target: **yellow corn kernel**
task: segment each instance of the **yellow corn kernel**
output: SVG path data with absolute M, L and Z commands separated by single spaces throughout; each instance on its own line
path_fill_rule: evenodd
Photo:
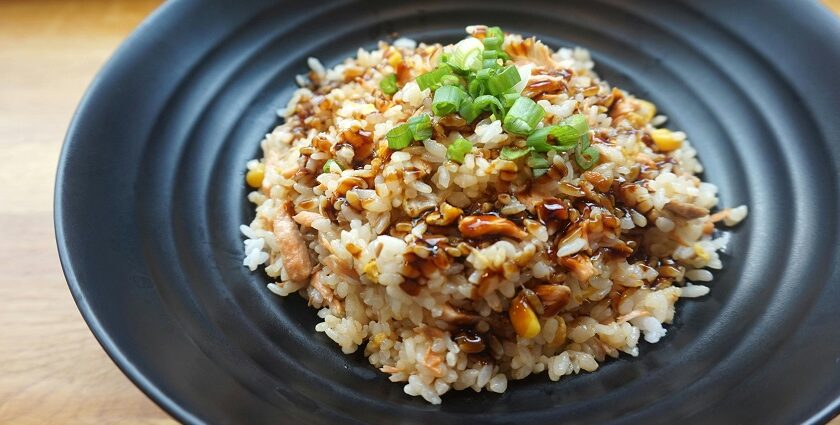
M 699 244 L 694 244 L 693 249 L 698 258 L 702 259 L 704 262 L 709 260 L 710 256 L 708 252 Z
M 638 105 L 637 113 L 644 121 L 644 123 L 650 122 L 656 114 L 657 110 L 655 105 L 651 102 L 641 99 L 637 99 Z
M 533 338 L 539 334 L 541 330 L 541 326 L 535 313 L 524 296 L 520 295 L 513 300 L 508 311 L 510 320 L 515 331 L 520 337 L 529 339 Z
M 401 54 L 398 50 L 394 50 L 390 55 L 388 58 L 388 62 L 392 67 L 396 68 L 402 63 L 403 59 L 402 55 Z
M 246 180 L 247 184 L 253 188 L 257 188 L 261 187 L 264 177 L 265 173 L 265 169 L 264 164 L 259 164 L 253 169 L 248 171 L 246 175 Z
M 662 151 L 671 151 L 676 149 L 680 147 L 682 143 L 681 141 L 675 139 L 672 132 L 667 129 L 656 129 L 651 132 L 651 136 L 654 142 L 658 148 Z
M 363 271 L 366 276 L 371 280 L 378 283 L 379 270 L 375 260 L 371 260 L 364 266 Z
M 381 333 L 377 333 L 371 338 L 370 339 L 370 343 L 371 343 L 375 346 L 379 346 L 386 339 L 387 335 L 385 333 L 379 332 Z

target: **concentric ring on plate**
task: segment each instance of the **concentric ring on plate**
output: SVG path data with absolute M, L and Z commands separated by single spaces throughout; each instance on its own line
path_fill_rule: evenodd
M 249 4 L 222 11 L 203 10 L 189 2 L 168 6 L 148 24 L 171 41 L 141 32 L 118 54 L 88 94 L 68 136 L 57 185 L 56 220 L 62 262 L 80 307 L 108 351 L 136 382 L 179 418 L 193 420 L 269 422 L 278 418 L 324 422 L 347 420 L 376 422 L 397 415 L 411 422 L 454 422 L 462 418 L 499 422 L 569 418 L 594 422 L 619 417 L 664 421 L 661 412 L 696 421 L 740 417 L 735 408 L 752 418 L 803 420 L 835 399 L 837 388 L 823 368 L 795 370 L 793 362 L 827 365 L 832 338 L 811 339 L 836 332 L 818 325 L 840 295 L 825 284 L 836 281 L 836 223 L 822 212 L 837 209 L 837 153 L 827 142 L 836 131 L 816 105 L 826 101 L 790 76 L 787 64 L 779 64 L 734 34 L 715 12 L 705 15 L 679 4 L 665 2 L 626 6 L 601 3 L 573 3 L 559 9 L 553 4 L 426 3 L 418 16 L 418 7 L 375 2 L 318 6 Z M 723 205 L 749 204 L 752 217 L 733 235 L 731 249 L 739 253 L 718 276 L 710 301 L 686 304 L 675 319 L 676 331 L 636 360 L 607 363 L 598 374 L 573 377 L 557 386 L 534 379 L 512 385 L 505 395 L 457 394 L 440 411 L 404 397 L 399 388 L 382 381 L 362 358 L 346 359 L 314 330 L 315 320 L 301 300 L 277 300 L 263 290 L 267 281 L 242 269 L 237 225 L 250 219 L 240 165 L 257 155 L 256 141 L 275 124 L 274 106 L 290 95 L 289 81 L 305 70 L 305 57 L 315 55 L 328 64 L 399 29 L 400 34 L 424 41 L 452 41 L 467 23 L 497 22 L 510 31 L 537 35 L 552 46 L 582 45 L 592 51 L 602 77 L 660 105 L 675 126 L 689 133 L 707 172 L 704 178 L 719 186 Z M 800 388 L 797 407 L 776 417 L 773 407 L 792 395 L 765 384 L 771 370 L 783 372 Z M 776 17 L 816 16 L 810 5 L 795 12 L 773 4 L 764 12 Z M 118 192 L 91 190 L 103 181 L 124 189 Z M 810 351 L 807 358 L 791 345 Z M 834 63 L 836 50 L 824 54 Z

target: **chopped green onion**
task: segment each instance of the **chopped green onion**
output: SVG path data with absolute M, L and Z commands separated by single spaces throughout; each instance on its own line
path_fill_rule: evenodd
M 400 150 L 406 148 L 411 144 L 413 139 L 412 132 L 408 124 L 402 124 L 391 129 L 386 135 L 388 142 L 388 147 L 393 150 Z
M 503 105 L 499 99 L 493 96 L 489 95 L 483 95 L 474 99 L 473 104 L 473 108 L 479 112 L 482 111 L 491 110 L 494 115 L 499 119 L 504 118 L 505 114 L 505 110 Z
M 577 130 L 578 137 L 583 134 L 589 131 L 588 123 L 586 117 L 582 114 L 574 114 L 564 119 L 560 124 L 562 126 L 570 126 Z
M 561 126 L 552 126 L 550 133 L 551 137 L 556 141 L 556 149 L 562 151 L 567 151 L 573 149 L 581 135 L 576 127 L 563 125 Z
M 455 44 L 453 51 L 446 62 L 451 66 L 464 71 L 475 71 L 480 69 L 484 47 L 483 43 L 479 40 L 473 37 L 469 37 Z
M 501 100 L 505 108 L 509 109 L 515 102 L 520 96 L 520 94 L 516 93 L 506 93 L 501 96 Z
M 492 69 L 488 68 L 484 68 L 476 72 L 475 77 L 478 80 L 488 80 L 492 75 Z
M 485 50 L 482 55 L 483 59 L 497 59 L 498 57 L 498 51 L 496 50 Z
M 498 68 L 500 65 L 499 60 L 495 58 L 491 59 L 484 59 L 482 63 L 482 68 L 485 69 L 489 69 Z
M 515 160 L 524 156 L 531 152 L 531 148 L 515 148 L 508 146 L 502 148 L 500 154 L 500 158 L 507 160 Z
M 468 93 L 473 97 L 478 97 L 485 94 L 486 90 L 486 86 L 478 79 L 473 79 L 468 86 Z
M 539 152 L 546 152 L 552 149 L 565 152 L 575 148 L 580 137 L 580 135 L 574 127 L 567 125 L 557 126 L 559 125 L 553 125 L 538 129 L 531 134 L 527 139 L 527 145 Z M 553 145 L 548 142 L 549 135 L 557 144 Z
M 441 64 L 436 69 L 419 76 L 415 80 L 421 91 L 429 88 L 435 89 L 441 86 L 441 79 L 445 76 L 452 74 L 452 70 L 447 64 Z
M 453 86 L 460 85 L 461 81 L 456 75 L 444 75 L 440 80 L 440 84 L 443 86 Z
M 531 170 L 534 177 L 540 177 L 548 172 L 548 168 L 535 168 Z
M 330 159 L 325 162 L 322 171 L 325 173 L 331 172 L 331 169 L 334 165 L 340 172 L 341 168 L 341 167 L 334 159 Z
M 389 74 L 384 77 L 380 82 L 380 87 L 383 92 L 388 95 L 392 95 L 397 92 L 398 88 L 397 87 L 397 80 L 395 74 Z
M 484 41 L 483 42 L 486 49 L 491 49 L 495 50 L 500 48 L 503 42 L 503 40 L 499 38 L 495 37 L 485 37 Z
M 473 146 L 471 142 L 463 138 L 459 138 L 448 147 L 446 155 L 448 159 L 459 163 L 463 163 L 465 155 L 471 151 Z
M 445 116 L 453 113 L 459 110 L 461 103 L 467 96 L 465 92 L 456 86 L 450 85 L 441 87 L 435 91 L 432 105 L 432 109 L 435 115 L 440 116 Z
M 414 141 L 422 141 L 431 138 L 432 134 L 432 129 L 430 117 L 426 114 L 422 114 L 411 118 L 406 122 L 411 132 Z
M 542 168 L 550 168 L 551 164 L 545 155 L 536 153 L 531 153 L 528 158 L 526 162 L 527 166 L 533 169 Z
M 474 107 L 473 99 L 469 97 L 465 97 L 462 101 L 459 110 L 459 115 L 463 118 L 469 123 L 473 122 L 477 118 L 480 113 L 480 111 L 475 110 Z
M 520 97 L 514 103 L 503 120 L 503 127 L 510 133 L 520 135 L 527 135 L 536 129 L 537 124 L 541 121 L 545 114 L 544 109 L 528 97 Z
M 515 66 L 508 66 L 488 79 L 488 88 L 491 94 L 497 96 L 506 92 L 517 84 L 520 80 L 519 72 Z
M 488 27 L 486 31 L 486 38 L 497 38 L 503 40 L 504 38 L 504 33 L 501 29 L 501 28 L 497 26 L 492 26 L 494 27 Z
M 586 170 L 590 168 L 597 163 L 600 156 L 600 154 L 598 150 L 592 146 L 588 146 L 582 149 L 580 147 L 575 150 L 575 159 L 577 163 L 581 169 Z
M 498 27 L 491 27 L 487 29 L 485 37 L 483 43 L 486 49 L 500 50 L 504 40 L 504 34 L 502 30 Z
M 526 141 L 528 147 L 532 148 L 535 152 L 541 152 L 545 153 L 553 149 L 555 147 L 550 144 L 547 141 L 552 126 L 548 126 L 540 129 L 535 130 L 531 135 L 529 135 Z

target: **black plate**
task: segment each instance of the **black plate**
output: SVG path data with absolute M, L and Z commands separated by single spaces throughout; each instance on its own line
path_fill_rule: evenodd
M 244 1 L 216 3 L 188 0 L 168 3 L 130 37 L 92 84 L 69 130 L 58 171 L 55 208 L 58 245 L 68 283 L 86 320 L 110 356 L 141 389 L 177 418 L 187 422 L 248 423 L 519 423 L 592 422 L 643 423 L 788 423 L 825 420 L 840 408 L 840 259 L 837 252 L 840 151 L 840 89 L 840 26 L 827 10 L 812 1 L 729 2 L 615 1 L 376 1 L 331 3 Z M 396 32 L 424 41 L 453 41 L 462 37 L 465 24 L 496 23 L 509 31 L 538 35 L 552 47 L 580 45 L 592 50 L 600 73 L 611 82 L 655 101 L 671 118 L 670 126 L 687 131 L 706 167 L 705 178 L 720 187 L 721 206 L 750 205 L 750 216 L 735 232 L 710 296 L 681 303 L 676 322 L 660 345 L 642 345 L 640 357 L 607 362 L 599 371 L 550 382 L 544 374 L 511 384 L 504 395 L 468 391 L 448 393 L 439 407 L 405 395 L 359 355 L 347 357 L 323 335 L 315 332 L 316 315 L 299 297 L 278 298 L 265 289 L 266 278 L 241 266 L 243 250 L 237 227 L 253 217 L 243 182 L 244 163 L 259 155 L 258 140 L 278 122 L 275 113 L 292 93 L 294 75 L 305 72 L 307 56 L 317 56 L 329 65 Z

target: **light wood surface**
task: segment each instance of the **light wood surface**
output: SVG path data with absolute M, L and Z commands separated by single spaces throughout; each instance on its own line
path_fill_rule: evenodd
M 95 424 L 118 423 L 159 424 L 175 422 L 140 391 L 117 369 L 93 337 L 75 306 L 65 282 L 58 260 L 52 221 L 53 182 L 61 143 L 75 107 L 96 72 L 130 31 L 158 5 L 159 1 L 86 1 L 0 0 L 0 424 Z
M 175 422 L 141 393 L 113 364 L 95 340 L 80 316 L 66 286 L 57 257 L 52 220 L 53 181 L 61 143 L 72 114 L 84 90 L 100 67 L 122 40 L 159 2 L 155 0 L 117 1 L 49 0 L 0 0 L 0 424 L 99 424 L 118 423 L 161 424 Z M 829 0 L 828 5 L 840 13 L 840 0 Z M 840 425 L 836 418 L 830 425 Z

